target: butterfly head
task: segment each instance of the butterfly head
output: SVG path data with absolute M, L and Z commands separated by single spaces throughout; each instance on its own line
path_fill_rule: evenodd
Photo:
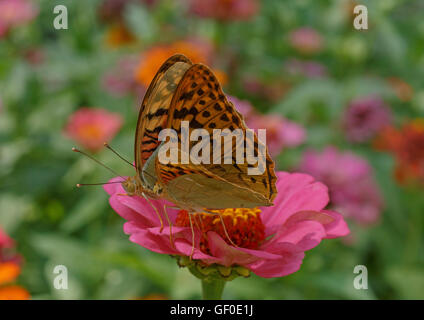
M 136 176 L 132 177 L 128 177 L 123 183 L 122 181 L 122 186 L 127 193 L 127 194 L 131 196 L 143 192 L 143 189 L 140 181 L 138 177 Z

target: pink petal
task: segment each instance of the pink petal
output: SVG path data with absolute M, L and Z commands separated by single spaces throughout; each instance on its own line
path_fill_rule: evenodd
M 180 254 L 186 256 L 190 256 L 193 249 L 191 242 L 186 241 L 182 239 L 178 239 L 175 241 L 175 245 Z M 202 252 L 198 249 L 198 246 L 195 246 L 194 251 L 192 258 L 195 259 L 199 259 L 209 264 L 216 263 L 219 261 L 215 258 Z
M 154 225 L 151 220 L 150 220 L 127 206 L 123 205 L 121 201 L 121 197 L 117 195 L 114 195 L 110 197 L 109 202 L 113 210 L 126 220 L 131 221 L 137 221 L 146 226 L 146 227 Z
M 311 249 L 319 244 L 326 236 L 325 229 L 322 224 L 316 221 L 304 220 L 293 223 L 289 226 L 283 226 L 271 240 L 267 243 L 262 246 L 262 249 L 273 252 L 281 252 L 286 242 L 287 243 L 294 244 L 301 251 L 306 251 Z M 283 247 L 280 245 L 283 244 Z
M 162 219 L 164 225 L 168 225 L 168 223 L 164 216 L 162 211 L 163 205 L 159 201 L 151 200 L 150 199 L 150 203 L 143 199 L 137 196 L 121 196 L 115 195 L 112 197 L 119 197 L 118 200 L 121 204 L 129 208 L 138 213 L 146 219 L 147 219 L 151 222 L 151 226 L 160 226 L 161 224 L 157 212 L 153 209 L 152 205 L 156 207 L 158 211 L 161 215 Z
M 207 236 L 209 245 L 212 255 L 218 259 L 220 264 L 227 266 L 236 264 L 241 265 L 246 265 L 254 262 L 260 259 L 278 259 L 280 256 L 264 251 L 258 250 L 254 250 L 242 248 L 237 248 L 233 246 L 227 244 L 217 233 L 210 231 Z
M 133 242 L 138 244 L 145 248 L 150 250 L 156 252 L 164 254 L 178 254 L 178 251 L 174 249 L 170 246 L 169 240 L 167 241 L 162 237 L 151 233 L 147 230 L 139 228 L 137 233 L 131 234 L 129 239 Z
M 325 210 L 323 212 L 333 217 L 334 221 L 329 223 L 329 224 L 324 225 L 327 234 L 326 238 L 335 238 L 345 236 L 349 234 L 350 232 L 349 228 L 342 215 L 333 211 Z
M 120 183 L 113 183 L 111 184 L 107 184 L 103 185 L 104 190 L 110 195 L 112 195 L 116 193 L 120 193 L 125 194 L 126 192 Z M 115 177 L 108 181 L 109 182 L 115 182 L 122 181 L 122 178 L 126 179 L 128 177 Z
M 277 175 L 277 185 L 278 195 L 274 201 L 275 206 L 263 208 L 261 217 L 266 229 L 266 237 L 272 234 L 292 215 L 300 211 L 320 211 L 326 206 L 329 200 L 328 191 L 326 186 L 319 182 L 314 182 L 314 178 L 308 175 L 297 173 L 289 174 L 285 172 L 279 172 Z
M 249 269 L 257 275 L 265 278 L 278 277 L 286 276 L 299 270 L 302 263 L 304 257 L 304 253 L 297 253 L 299 254 L 292 255 L 288 257 L 284 257 L 279 260 L 263 260 L 253 264 L 249 266 Z

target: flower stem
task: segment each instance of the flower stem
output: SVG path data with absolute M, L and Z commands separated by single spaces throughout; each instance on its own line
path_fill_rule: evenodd
M 206 300 L 221 300 L 224 287 L 226 283 L 226 281 L 222 280 L 202 280 L 202 291 L 203 299 Z

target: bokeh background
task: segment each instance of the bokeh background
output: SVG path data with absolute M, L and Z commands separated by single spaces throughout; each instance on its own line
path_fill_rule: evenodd
M 139 298 L 200 299 L 200 283 L 186 269 L 179 269 L 173 258 L 151 252 L 129 241 L 122 229 L 124 221 L 109 207 L 107 195 L 101 187 L 75 188 L 75 183 L 107 182 L 114 174 L 70 150 L 75 145 L 84 148 L 122 175 L 133 175 L 133 169 L 102 146 L 105 140 L 132 161 L 137 112 L 147 86 L 161 63 L 170 55 L 179 52 L 212 68 L 251 128 L 267 128 L 269 147 L 279 170 L 306 172 L 328 185 L 332 199 L 331 206 L 345 215 L 352 233 L 344 239 L 326 240 L 316 248 L 308 252 L 300 271 L 283 278 L 265 279 L 255 276 L 237 279 L 228 284 L 224 294 L 226 299 L 424 299 L 424 279 L 424 2 L 419 0 L 341 1 L 311 0 L 282 1 L 278 0 L 143 0 L 52 1 L 0 0 L 0 229 L 0 296 L 6 292 L 34 299 L 134 299 Z M 358 4 L 367 5 L 369 18 L 368 30 L 353 29 L 353 7 Z M 53 289 L 54 268 L 57 264 L 68 267 L 69 290 Z M 355 265 L 365 265 L 368 269 L 368 290 L 356 290 L 353 286 Z M 66 5 L 68 12 L 68 29 L 56 30 L 53 25 L 55 5 Z

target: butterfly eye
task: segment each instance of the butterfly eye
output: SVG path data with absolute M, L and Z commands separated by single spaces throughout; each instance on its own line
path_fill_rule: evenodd
M 168 90 L 172 91 L 176 89 L 177 85 L 177 84 L 172 82 L 168 84 L 167 87 Z
M 135 193 L 136 191 L 136 183 L 131 179 L 133 178 L 129 178 L 123 182 L 122 185 L 122 186 L 127 193 L 127 194 L 131 195 Z

